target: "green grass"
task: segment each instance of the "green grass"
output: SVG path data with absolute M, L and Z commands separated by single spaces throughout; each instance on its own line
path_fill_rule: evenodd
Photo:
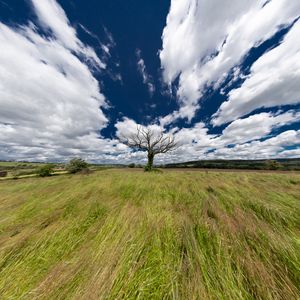
M 39 163 L 19 162 L 10 162 L 0 161 L 0 171 L 6 171 L 8 175 L 4 177 L 0 177 L 0 180 L 4 180 L 13 178 L 14 177 L 23 178 L 30 177 L 34 177 L 34 176 L 39 168 L 44 165 L 43 163 Z
M 12 162 L 0 161 L 0 167 L 1 169 L 10 168 L 17 168 L 21 169 L 32 168 L 39 167 L 43 165 L 44 165 L 44 163 L 26 162 Z
M 300 190 L 300 175 L 294 174 L 229 173 L 186 171 L 166 171 L 162 173 L 149 174 L 132 170 L 102 170 L 89 175 L 65 175 L 46 178 L 33 178 L 0 182 L 0 299 L 180 299 L 300 299 L 300 221 L 299 212 Z

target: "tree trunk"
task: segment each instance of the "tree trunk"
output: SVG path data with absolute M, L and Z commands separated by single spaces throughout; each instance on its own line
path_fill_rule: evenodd
M 148 152 L 148 164 L 147 164 L 149 171 L 151 171 L 153 167 L 154 154 L 150 152 L 149 154 Z

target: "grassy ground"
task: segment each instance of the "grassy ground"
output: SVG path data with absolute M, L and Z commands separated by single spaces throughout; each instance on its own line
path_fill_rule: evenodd
M 6 176 L 2 177 L 0 175 L 0 181 L 7 180 L 22 178 L 26 178 L 35 177 L 39 176 L 38 172 L 41 167 L 45 165 L 45 163 L 18 162 L 10 162 L 0 161 L 0 173 L 1 171 L 5 171 L 7 172 Z M 56 175 L 60 175 L 68 173 L 65 169 L 65 165 L 63 164 L 53 164 L 54 168 L 54 172 L 51 174 Z M 97 165 L 95 165 L 91 164 L 93 165 L 89 165 L 89 169 L 93 171 L 102 170 L 110 168 L 109 166 Z
M 196 172 L 165 172 L 161 174 L 151 174 L 122 170 L 103 170 L 87 176 L 79 175 L 66 175 L 49 178 L 34 178 L 0 182 L 0 299 L 190 299 L 299 299 L 300 267 L 300 220 L 299 213 L 300 191 L 300 175 L 240 173 Z
M 17 178 L 14 177 L 13 174 L 8 174 L 8 176 L 4 177 L 0 177 L 0 181 L 10 180 L 14 179 L 18 179 L 29 178 L 39 177 L 39 175 L 35 173 L 31 174 L 25 175 L 18 175 Z M 67 174 L 69 172 L 65 171 L 55 171 L 51 173 L 52 176 L 63 175 Z
M 36 173 L 39 168 L 45 164 L 40 163 L 16 162 L 10 162 L 0 161 L 0 171 L 6 171 L 8 175 L 4 177 L 0 177 L 0 180 L 4 180 L 8 178 L 8 179 L 13 177 L 16 176 L 20 178 L 29 177 L 33 177 Z

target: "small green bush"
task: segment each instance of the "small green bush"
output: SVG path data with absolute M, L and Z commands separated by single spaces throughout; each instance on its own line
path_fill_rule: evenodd
M 8 173 L 7 171 L 1 171 L 0 169 L 0 177 L 6 177 Z
M 53 172 L 54 166 L 50 164 L 46 164 L 48 165 L 45 165 L 39 168 L 37 174 L 41 177 L 46 177 L 51 176 Z
M 78 158 L 73 158 L 75 159 L 71 159 L 69 163 L 67 164 L 66 169 L 68 172 L 74 174 L 86 169 L 88 169 L 88 163 L 83 160 L 84 159 Z
M 152 170 L 152 169 L 148 164 L 144 167 L 144 171 L 147 172 L 151 172 Z
M 270 170 L 278 170 L 282 168 L 282 166 L 278 161 L 274 160 L 268 160 L 265 164 L 267 169 Z
M 127 166 L 130 168 L 135 168 L 135 164 L 133 163 L 131 163 Z
M 19 179 L 19 174 L 17 172 L 13 172 L 12 174 L 12 178 L 15 180 Z

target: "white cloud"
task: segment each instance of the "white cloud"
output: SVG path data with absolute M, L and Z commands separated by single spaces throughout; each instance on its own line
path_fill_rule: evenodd
M 118 153 L 118 142 L 114 140 L 101 139 L 99 132 L 107 125 L 108 120 L 100 108 L 107 106 L 105 98 L 101 93 L 98 82 L 93 76 L 87 64 L 83 63 L 73 52 L 79 44 L 80 53 L 90 58 L 90 52 L 83 49 L 90 49 L 77 40 L 74 28 L 70 28 L 63 12 L 55 1 L 39 1 L 50 6 L 39 6 L 42 11 L 47 8 L 53 19 L 43 18 L 43 13 L 39 16 L 44 25 L 52 28 L 57 38 L 48 39 L 40 35 L 33 25 L 16 28 L 12 28 L 0 23 L 0 146 L 0 155 L 1 159 L 58 160 L 71 156 L 79 155 L 91 159 L 100 158 L 107 152 L 113 152 Z M 55 19 L 61 27 L 56 27 Z M 66 37 L 64 44 L 61 40 Z M 34 4 L 40 5 L 35 0 Z
M 0 23 L 0 159 L 36 160 L 64 160 L 74 156 L 80 156 L 92 161 L 124 163 L 145 161 L 145 154 L 131 151 L 117 140 L 121 136 L 135 131 L 137 123 L 131 119 L 125 118 L 115 124 L 117 131 L 117 139 L 105 139 L 99 133 L 109 122 L 102 109 L 107 106 L 107 102 L 91 69 L 105 67 L 94 50 L 78 39 L 76 31 L 70 24 L 64 11 L 54 0 L 32 0 L 40 24 L 52 33 L 51 38 L 41 35 L 39 29 L 32 24 L 16 28 Z M 208 65 L 216 71 L 203 75 L 213 82 L 221 74 L 239 61 L 235 52 L 231 61 L 227 64 L 230 47 L 237 43 L 237 48 L 244 46 L 239 39 L 242 34 L 247 41 L 246 45 L 257 44 L 277 30 L 274 24 L 290 18 L 292 7 L 297 8 L 296 2 L 292 1 L 274 0 L 268 4 L 277 3 L 278 7 L 283 3 L 287 4 L 281 17 L 275 23 L 273 13 L 268 23 L 272 24 L 260 34 L 260 40 L 248 38 L 256 32 L 253 28 L 242 26 L 245 18 L 249 21 L 249 15 L 261 12 L 261 2 L 246 1 L 233 4 L 225 0 L 217 13 L 213 8 L 217 1 L 198 1 L 198 6 L 192 6 L 193 1 L 173 1 L 167 25 L 174 24 L 172 19 L 181 16 L 171 31 L 166 30 L 163 36 L 171 38 L 170 33 L 178 27 L 178 36 L 166 42 L 161 58 L 165 55 L 165 80 L 169 81 L 180 75 L 181 89 L 190 85 L 184 78 L 190 73 L 196 74 L 194 87 L 198 89 L 202 79 L 197 75 L 199 70 L 209 70 Z M 273 130 L 300 120 L 300 112 L 291 110 L 286 112 L 256 114 L 247 118 L 236 120 L 226 127 L 220 135 L 212 134 L 203 122 L 197 123 L 191 128 L 172 128 L 169 133 L 173 133 L 180 144 L 179 148 L 170 154 L 157 156 L 156 163 L 160 163 L 212 158 L 260 158 L 296 156 L 299 149 L 286 150 L 287 146 L 296 147 L 300 142 L 300 132 L 292 130 L 282 133 L 276 137 L 271 137 Z M 267 63 L 274 63 L 274 69 L 271 73 L 282 74 L 280 78 L 288 78 L 292 83 L 291 75 L 298 83 L 299 65 L 295 60 L 299 52 L 295 29 L 296 24 L 284 42 L 257 61 L 241 89 L 245 89 L 251 80 L 268 90 L 269 86 L 277 82 L 267 71 Z M 160 119 L 160 124 L 148 125 L 155 131 L 165 130 L 165 125 L 182 116 L 193 117 L 198 101 L 195 96 L 196 101 L 184 98 L 180 110 Z M 144 83 L 148 85 L 152 83 L 152 79 L 147 72 L 144 60 L 139 53 L 138 64 Z M 287 101 L 293 101 L 299 92 L 295 83 L 276 98 L 284 99 L 282 95 L 289 96 Z M 235 100 L 233 113 L 240 118 L 245 112 L 240 113 L 239 101 Z M 197 37 L 205 26 L 209 29 L 198 42 Z M 216 62 L 221 53 L 225 64 L 224 68 Z M 177 38 L 187 38 L 185 46 L 176 43 Z M 266 92 L 264 95 L 271 105 L 274 97 Z M 214 15 L 217 21 L 212 28 L 208 26 Z M 265 82 L 259 81 L 258 73 L 265 74 Z M 218 117 L 228 116 L 224 110 L 220 110 Z M 199 8 L 202 16 L 201 22 L 196 18 Z M 234 28 L 238 23 L 242 33 L 238 33 Z M 239 68 L 235 66 L 235 77 L 239 77 Z M 219 54 L 213 58 L 214 49 L 219 49 Z M 290 72 L 283 71 L 285 62 Z M 196 47 L 188 51 L 182 51 L 190 48 L 195 43 Z M 233 96 L 237 90 L 230 94 L 229 104 Z M 171 69 L 167 69 L 174 59 L 174 64 Z M 283 62 L 277 63 L 280 57 L 284 57 Z M 195 29 L 190 26 L 193 22 L 197 25 Z M 108 40 L 113 43 L 112 37 L 108 34 Z M 222 9 L 228 10 L 223 17 Z M 253 99 L 247 102 L 257 104 Z M 208 10 L 212 15 L 205 15 Z M 223 36 L 227 36 L 225 44 Z M 247 108 L 252 109 L 250 103 Z
M 115 125 L 116 130 L 117 128 L 116 136 L 119 138 L 123 138 L 127 136 L 129 136 L 137 132 L 137 128 L 139 127 L 152 129 L 151 130 L 155 133 L 159 133 L 162 131 L 164 131 L 164 128 L 156 124 L 151 124 L 147 126 L 142 125 L 137 123 L 133 120 L 125 117 L 120 121 L 118 121 Z
M 141 50 L 139 49 L 138 48 L 136 52 L 137 58 L 137 66 L 138 70 L 142 77 L 143 81 L 143 83 L 147 85 L 148 91 L 151 97 L 153 95 L 155 91 L 155 85 L 153 84 L 153 80 L 151 76 L 151 75 L 148 74 L 146 67 L 145 62 L 141 55 Z
M 283 158 L 299 158 L 300 156 L 300 148 L 296 148 L 298 149 L 286 150 L 282 151 L 278 156 L 278 157 Z
M 275 137 L 270 138 L 264 141 L 254 141 L 252 142 L 234 146 L 233 148 L 223 148 L 217 149 L 214 153 L 210 153 L 208 156 L 209 158 L 232 159 L 268 159 L 274 157 L 280 157 L 285 156 L 285 148 L 288 146 L 297 146 L 300 142 L 300 130 L 290 130 L 284 132 L 280 134 Z
M 56 40 L 69 49 L 82 54 L 87 58 L 96 64 L 99 68 L 105 68 L 105 64 L 99 59 L 97 55 L 93 49 L 89 47 L 84 45 L 78 38 L 76 32 L 74 28 L 70 26 L 69 21 L 64 11 L 60 5 L 54 0 L 31 0 L 39 21 L 41 25 L 46 29 L 50 29 L 53 33 L 56 38 Z
M 300 32 L 300 21 L 297 21 L 279 46 L 273 49 L 262 56 L 253 64 L 250 74 L 240 88 L 233 90 L 229 93 L 229 100 L 223 103 L 213 119 L 213 125 L 219 125 L 231 121 L 261 107 L 268 107 L 300 103 L 300 44 L 299 40 Z
M 163 33 L 163 46 L 160 56 L 165 83 L 171 84 L 179 75 L 179 88 L 177 94 L 179 98 L 180 110 L 170 116 L 170 122 L 179 117 L 191 119 L 199 107 L 199 100 L 207 85 L 213 85 L 215 89 L 222 83 L 232 69 L 238 65 L 252 47 L 257 46 L 274 35 L 279 30 L 279 26 L 290 24 L 300 15 L 300 2 L 296 0 L 274 0 L 264 5 L 266 1 L 260 0 L 256 1 L 248 0 L 239 1 L 225 0 L 213 0 L 209 1 L 201 0 L 189 0 L 185 1 L 177 0 L 172 0 L 170 11 L 167 20 L 167 24 Z
M 300 112 L 296 112 L 291 110 L 287 112 L 274 114 L 270 113 L 264 113 L 256 114 L 244 119 L 239 119 L 233 122 L 223 130 L 222 134 L 217 140 L 221 142 L 221 145 L 240 144 L 250 141 L 257 140 L 263 138 L 271 133 L 274 129 L 300 121 Z
M 225 128 L 220 135 L 210 134 L 209 130 L 203 122 L 196 123 L 192 128 L 174 128 L 170 131 L 165 133 L 174 134 L 179 146 L 179 148 L 173 152 L 164 155 L 160 155 L 155 158 L 156 163 L 187 161 L 203 159 L 236 159 L 267 158 L 281 156 L 285 146 L 297 145 L 298 139 L 293 140 L 293 136 L 299 136 L 293 130 L 282 133 L 276 137 L 271 136 L 273 131 L 285 125 L 289 125 L 300 121 L 300 112 L 291 110 L 284 113 L 279 112 L 275 114 L 269 113 L 262 113 L 254 115 L 244 119 L 238 119 Z M 135 133 L 138 125 L 134 120 L 125 118 L 121 121 L 117 122 L 116 126 L 117 130 L 117 137 L 123 137 Z M 164 128 L 158 125 L 149 125 L 155 131 L 165 130 Z M 262 143 L 261 139 L 266 139 Z
M 233 122 L 223 130 L 222 134 L 218 135 L 220 136 L 209 134 L 207 128 L 204 123 L 198 123 L 192 128 L 187 128 L 179 130 L 176 134 L 176 138 L 182 142 L 184 151 L 183 153 L 188 153 L 194 157 L 198 154 L 203 158 L 207 157 L 213 158 L 218 157 L 218 155 L 224 151 L 229 155 L 236 156 L 235 148 L 226 148 L 230 145 L 242 145 L 252 141 L 259 140 L 267 137 L 273 130 L 289 124 L 295 123 L 300 121 L 300 112 L 290 111 L 280 114 L 264 113 L 253 115 L 245 119 L 239 119 Z M 206 151 L 211 151 L 211 153 L 207 156 Z M 250 155 L 256 155 L 256 153 L 247 153 Z M 212 151 L 212 150 L 216 149 L 216 152 Z

